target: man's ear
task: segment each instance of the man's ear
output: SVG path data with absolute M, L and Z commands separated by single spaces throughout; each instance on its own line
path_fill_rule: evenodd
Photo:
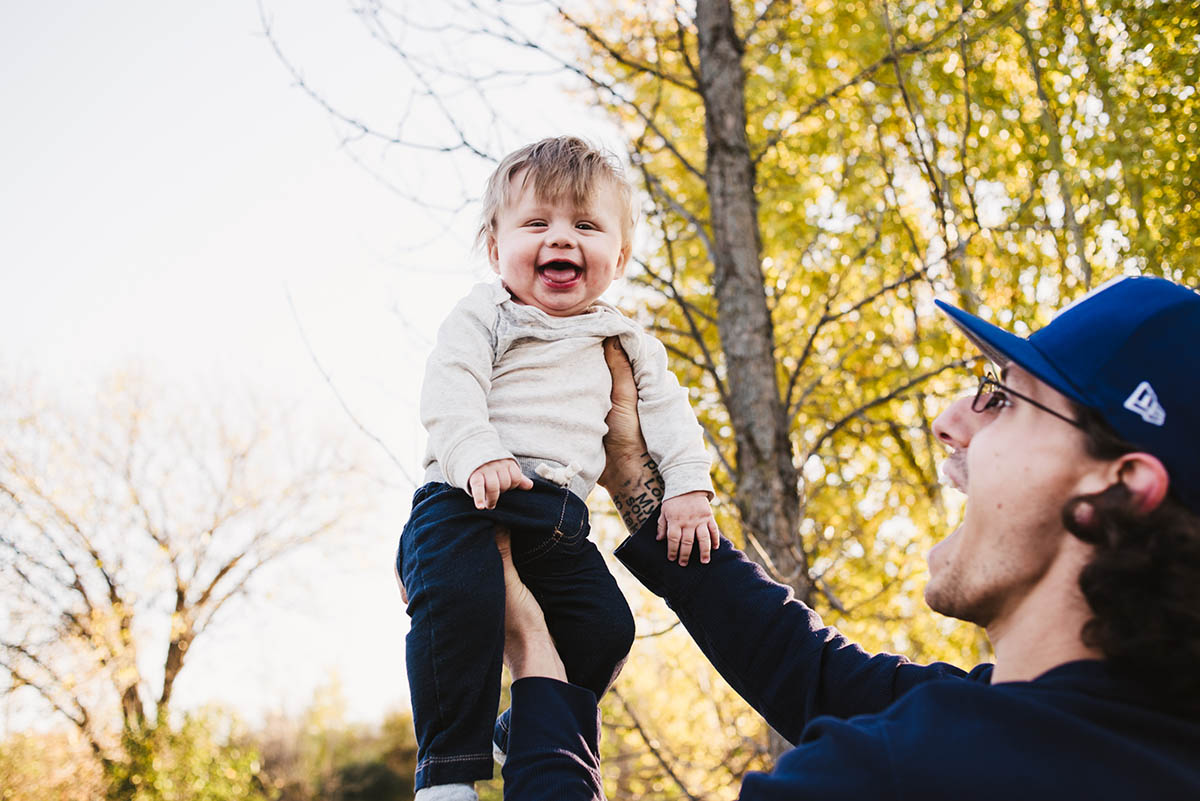
M 1157 457 L 1142 451 L 1123 455 L 1115 463 L 1118 480 L 1126 486 L 1135 500 L 1136 510 L 1143 515 L 1157 508 L 1166 496 L 1169 486 L 1169 476 L 1165 467 Z

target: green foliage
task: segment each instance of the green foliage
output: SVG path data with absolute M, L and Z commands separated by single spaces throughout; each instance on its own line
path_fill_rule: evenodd
M 265 782 L 279 801 L 314 801 L 319 798 L 334 801 L 367 801 L 374 798 L 405 798 L 411 795 L 416 762 L 416 746 L 411 716 L 407 712 L 388 715 L 377 728 L 348 722 L 345 718 L 345 700 L 337 680 L 317 690 L 308 708 L 297 719 L 273 718 L 258 736 L 263 757 Z
M 19 734 L 0 742 L 0 801 L 95 801 L 101 797 L 115 801 L 387 801 L 412 797 L 416 750 L 411 717 L 406 711 L 389 714 L 377 727 L 346 722 L 340 687 L 335 682 L 318 689 L 309 707 L 297 718 L 275 717 L 259 730 L 245 730 L 231 714 L 213 708 L 185 715 L 177 727 L 164 724 L 142 737 L 127 734 L 121 752 L 126 758 L 101 764 L 85 739 L 75 731 Z
M 406 778 L 380 761 L 356 762 L 340 768 L 335 775 L 334 781 L 323 795 L 330 801 L 391 801 L 413 793 L 413 784 L 411 776 Z
M 764 286 L 772 309 L 780 394 L 787 402 L 794 454 L 805 480 L 804 521 L 796 541 L 817 590 L 809 598 L 830 620 L 868 647 L 966 663 L 976 660 L 982 640 L 972 629 L 934 617 L 920 603 L 924 552 L 957 523 L 958 499 L 942 497 L 930 420 L 969 380 L 959 368 L 976 354 L 938 315 L 930 301 L 939 295 L 1021 333 L 1046 322 L 1055 308 L 1111 276 L 1134 270 L 1196 282 L 1198 149 L 1197 3 L 1035 2 L 821 2 L 801 4 L 733 3 L 745 49 L 747 128 L 756 169 Z M 628 132 L 632 159 L 651 201 L 644 213 L 658 248 L 645 262 L 633 303 L 665 342 L 722 459 L 717 479 L 727 494 L 735 482 L 734 438 L 724 399 L 738 388 L 726 385 L 712 287 L 702 98 L 698 86 L 696 31 L 669 3 L 650 3 L 641 14 L 596 12 L 578 51 L 593 75 L 604 75 L 632 104 L 601 94 Z M 722 525 L 735 539 L 742 536 L 727 495 Z
M 246 743 L 244 734 L 231 718 L 211 710 L 185 715 L 179 727 L 162 724 L 143 736 L 126 733 L 123 746 L 124 759 L 107 763 L 104 771 L 108 786 L 105 796 L 110 801 L 268 801 L 274 797 L 263 784 L 261 760 L 256 748 Z

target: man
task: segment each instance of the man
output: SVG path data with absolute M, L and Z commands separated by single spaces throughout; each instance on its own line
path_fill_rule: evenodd
M 668 601 L 715 667 L 796 748 L 782 756 L 771 773 L 746 776 L 741 799 L 852 798 L 1200 798 L 1200 397 L 1200 295 L 1161 278 L 1127 278 L 1092 292 L 1026 341 L 943 303 L 939 305 L 1002 371 L 983 379 L 975 396 L 954 402 L 934 423 L 935 435 L 952 450 L 944 473 L 968 496 L 962 526 L 930 551 L 926 598 L 932 609 L 985 626 L 997 658 L 966 673 L 947 664 L 917 666 L 898 656 L 866 654 L 832 630 L 725 542 L 705 565 L 670 563 L 656 534 L 656 513 L 640 513 L 657 480 L 640 444 L 628 367 L 614 357 L 614 390 L 605 484 L 632 532 L 616 554 L 641 581 Z M 506 557 L 507 659 L 514 675 L 511 732 L 504 774 L 506 799 L 587 799 L 603 797 L 597 768 L 598 714 L 593 694 L 568 684 L 540 612 Z

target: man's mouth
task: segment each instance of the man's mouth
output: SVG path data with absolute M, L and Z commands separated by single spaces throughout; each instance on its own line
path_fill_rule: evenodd
M 943 483 L 947 483 L 962 492 L 966 493 L 967 481 L 966 450 L 958 450 L 953 452 L 943 464 L 941 469 Z
M 558 285 L 563 286 L 571 284 L 577 280 L 583 273 L 583 269 L 579 266 L 567 261 L 551 261 L 537 267 L 537 272 L 544 282 L 552 286 Z

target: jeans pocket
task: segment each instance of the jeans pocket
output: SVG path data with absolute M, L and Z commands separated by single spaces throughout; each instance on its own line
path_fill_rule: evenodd
M 572 492 L 564 488 L 562 492 L 562 504 L 554 530 L 563 540 L 576 541 L 586 537 L 586 531 L 588 520 L 588 511 L 585 502 Z
M 560 499 L 546 509 L 550 513 L 535 529 L 525 531 L 522 536 L 514 537 L 513 556 L 514 565 L 523 566 L 551 555 L 558 557 L 568 557 L 577 552 L 586 539 L 589 530 L 587 505 L 569 490 L 562 488 Z

